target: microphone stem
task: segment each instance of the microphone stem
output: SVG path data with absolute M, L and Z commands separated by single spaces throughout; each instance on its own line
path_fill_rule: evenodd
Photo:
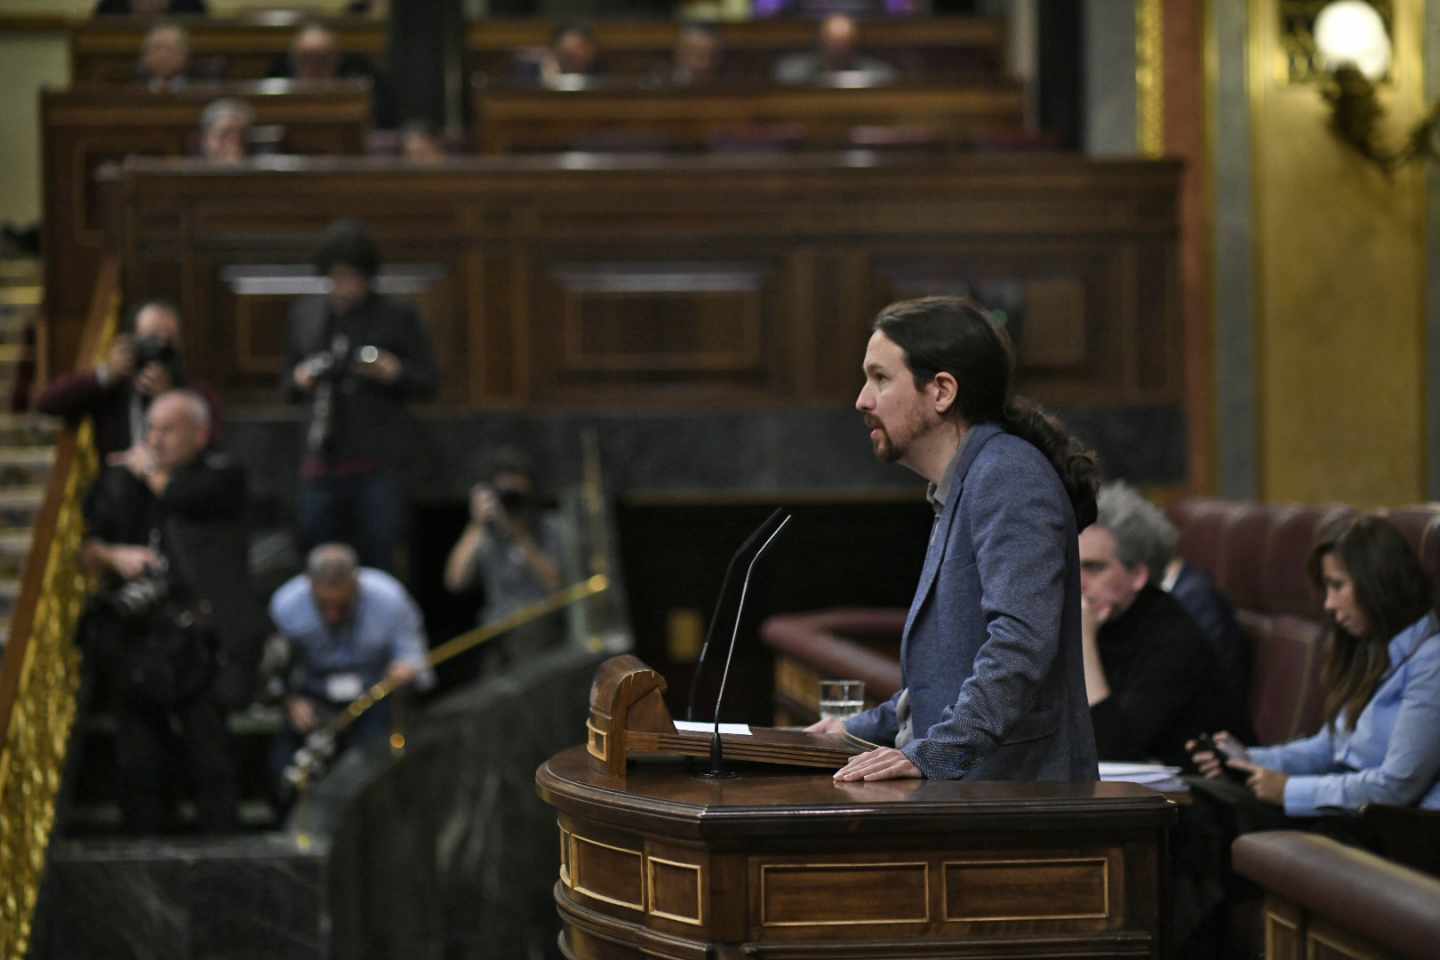
M 787 515 L 763 543 L 748 565 L 737 605 L 737 612 L 727 653 L 715 709 L 713 722 L 711 775 L 723 777 L 723 752 L 720 736 L 720 724 L 719 713 L 727 683 L 749 586 L 755 566 L 776 538 L 790 522 L 791 516 Z

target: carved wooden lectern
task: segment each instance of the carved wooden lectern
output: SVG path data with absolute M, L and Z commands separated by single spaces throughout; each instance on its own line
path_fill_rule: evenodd
M 664 683 L 631 656 L 603 664 L 592 689 L 589 744 L 559 753 L 537 770 L 537 792 L 557 811 L 562 863 L 555 894 L 562 922 L 561 949 L 571 958 L 667 957 L 849 958 L 983 956 L 1163 957 L 1165 839 L 1175 808 L 1163 795 L 1129 783 L 1029 784 L 905 780 L 863 784 L 837 784 L 826 771 L 744 763 L 737 779 L 707 779 L 690 770 L 684 757 L 656 753 L 708 753 L 708 748 L 680 742 L 659 695 Z M 806 748 L 804 734 L 793 735 L 788 750 L 833 750 L 832 769 L 857 748 L 835 737 Z M 761 752 L 768 735 L 759 727 L 754 752 Z

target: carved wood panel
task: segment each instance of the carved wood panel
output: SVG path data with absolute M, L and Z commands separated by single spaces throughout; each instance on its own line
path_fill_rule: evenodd
M 540 396 L 568 399 L 626 390 L 662 387 L 672 396 L 677 392 L 726 390 L 753 391 L 778 387 L 783 317 L 780 300 L 780 265 L 762 261 L 662 260 L 656 251 L 637 251 L 633 257 L 578 261 L 564 259 L 546 263 L 536 276 L 532 346 L 533 391 Z
M 257 397 L 277 349 L 283 294 L 260 292 L 266 265 L 304 264 L 323 225 L 340 215 L 368 221 L 388 263 L 439 270 L 424 303 L 450 402 L 504 407 L 849 405 L 860 385 L 859 362 L 874 314 L 891 300 L 933 293 L 970 293 L 1004 314 L 1018 347 L 1020 389 L 1049 404 L 1100 407 L 1174 406 L 1181 398 L 1173 204 L 1177 168 L 1169 163 L 1093 164 L 1078 158 L 956 158 L 950 161 L 787 157 L 625 159 L 611 157 L 580 164 L 568 158 L 492 159 L 438 169 L 366 162 L 318 161 L 284 170 L 238 169 L 230 174 L 174 161 L 126 169 L 123 217 L 128 294 L 168 294 L 215 329 L 205 344 L 224 344 L 225 356 L 211 358 L 221 391 Z

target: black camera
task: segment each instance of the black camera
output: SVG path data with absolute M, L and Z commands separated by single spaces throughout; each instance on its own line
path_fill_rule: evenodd
M 148 618 L 163 606 L 170 596 L 170 585 L 168 576 L 164 574 L 148 574 L 127 581 L 105 595 L 105 602 L 115 613 L 127 620 L 139 620 Z
M 1211 752 L 1221 764 L 1221 771 L 1226 778 L 1237 783 L 1244 784 L 1248 782 L 1248 774 L 1244 771 L 1229 766 L 1226 760 L 1234 754 L 1223 750 L 1208 733 L 1202 733 L 1195 738 L 1195 752 Z
M 531 506 L 531 496 L 526 491 L 502 489 L 497 491 L 497 499 L 503 509 L 509 514 L 521 513 Z
M 134 339 L 133 346 L 136 370 L 142 370 L 150 364 L 158 364 L 170 373 L 172 380 L 179 380 L 180 358 L 173 342 L 153 336 L 141 336 Z

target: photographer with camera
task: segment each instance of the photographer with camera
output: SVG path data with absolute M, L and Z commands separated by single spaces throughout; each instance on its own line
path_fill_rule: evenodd
M 131 332 L 115 338 L 104 361 L 89 370 L 82 370 L 56 377 L 36 399 L 36 408 L 43 413 L 65 418 L 72 426 L 86 416 L 93 419 L 96 446 L 101 457 L 132 447 L 143 438 L 146 411 L 153 398 L 166 391 L 187 385 L 180 349 L 180 318 L 177 308 L 164 300 L 147 300 L 132 313 Z M 211 424 L 211 442 L 218 438 L 218 407 L 214 397 L 202 389 Z
M 167 391 L 150 404 L 144 443 L 111 454 L 86 503 L 87 538 L 83 558 L 102 578 L 102 587 L 87 609 L 80 638 L 114 707 L 116 726 L 114 742 L 122 808 L 130 831 L 143 834 L 159 833 L 169 821 L 167 787 L 187 779 L 193 786 L 199 826 L 209 832 L 230 832 L 236 825 L 237 783 L 225 713 L 251 701 L 265 625 L 250 586 L 245 526 L 246 481 L 243 469 L 232 458 L 209 448 L 209 413 L 204 399 L 190 391 Z
M 407 524 L 408 498 L 401 480 L 403 463 L 414 454 L 417 425 L 405 405 L 435 395 L 439 377 L 424 324 L 413 306 L 382 296 L 374 289 L 381 258 L 366 226 L 355 220 L 340 220 L 328 227 L 314 261 L 316 271 L 327 279 L 329 290 L 322 296 L 297 300 L 291 308 L 285 383 L 290 398 L 310 400 L 299 508 L 301 537 L 306 549 L 325 542 L 354 543 L 364 565 L 391 572 Z
M 424 690 L 434 685 L 434 674 L 427 661 L 427 645 L 422 619 L 414 600 L 397 580 L 385 572 L 360 566 L 356 552 L 347 544 L 329 543 L 314 547 L 307 556 L 306 570 L 281 586 L 270 600 L 271 620 L 290 645 L 293 665 L 285 703 L 287 729 L 276 741 L 272 763 L 280 780 L 299 748 L 380 680 Z M 361 715 L 334 750 L 386 735 L 390 724 L 390 701 L 384 701 Z
M 559 515 L 541 510 L 530 460 L 520 450 L 504 446 L 491 459 L 485 482 L 471 488 L 469 522 L 448 556 L 444 574 L 445 587 L 453 593 L 463 593 L 480 586 L 483 590 L 482 624 L 501 620 L 540 600 L 563 585 L 563 566 L 573 553 L 573 532 Z M 564 640 L 565 624 L 563 617 L 551 616 L 522 627 L 504 636 L 489 659 L 492 665 L 509 663 L 557 644 Z

